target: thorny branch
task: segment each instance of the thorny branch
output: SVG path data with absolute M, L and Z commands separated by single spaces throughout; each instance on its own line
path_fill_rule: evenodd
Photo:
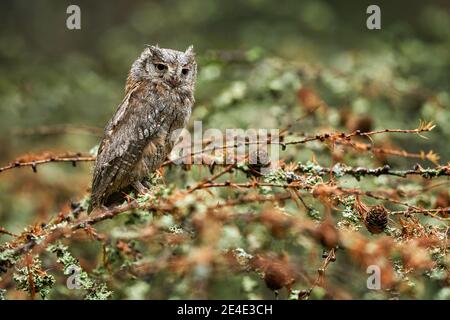
M 320 134 L 302 139 L 286 142 L 279 143 L 283 146 L 298 144 L 303 144 L 312 141 L 318 140 L 322 142 L 328 140 L 328 141 L 345 140 L 349 141 L 351 138 L 359 136 L 362 137 L 368 137 L 384 133 L 392 133 L 419 134 L 424 132 L 428 132 L 434 129 L 436 127 L 431 122 L 427 123 L 423 123 L 421 122 L 418 128 L 414 129 L 390 129 L 376 130 L 367 132 L 363 132 L 359 130 L 357 130 L 351 133 L 347 134 L 343 132 L 337 133 L 328 133 Z
M 409 175 L 416 175 L 425 178 L 429 178 L 443 176 L 450 176 L 450 165 L 444 166 L 438 166 L 435 168 L 423 168 L 419 165 L 416 165 L 413 169 L 407 170 L 394 170 L 388 165 L 372 169 L 361 167 L 356 168 L 342 165 L 336 166 L 330 169 L 316 165 L 313 169 L 305 165 L 299 164 L 294 171 L 300 173 L 307 173 L 313 171 L 319 175 L 329 174 L 331 173 L 335 177 L 338 175 L 350 175 L 358 179 L 364 176 L 373 176 L 377 177 L 383 175 L 389 175 L 401 177 L 406 177 Z
M 58 154 L 49 154 L 47 153 L 39 156 L 27 156 L 25 159 L 27 160 L 18 159 L 14 161 L 3 167 L 0 167 L 0 173 L 9 170 L 16 168 L 23 167 L 32 167 L 33 172 L 37 172 L 37 166 L 47 163 L 62 162 L 68 162 L 75 166 L 77 162 L 84 162 L 95 161 L 95 156 L 84 155 L 81 153 L 70 153 Z

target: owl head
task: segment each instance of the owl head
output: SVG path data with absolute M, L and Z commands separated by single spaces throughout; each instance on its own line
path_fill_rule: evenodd
M 195 55 L 192 45 L 185 52 L 161 48 L 157 46 L 148 46 L 142 53 L 140 57 L 135 61 L 130 71 L 129 80 L 133 82 L 146 79 L 156 84 L 161 85 L 170 90 L 174 89 L 183 91 L 184 90 L 192 91 L 194 89 L 197 71 L 197 65 L 195 61 Z

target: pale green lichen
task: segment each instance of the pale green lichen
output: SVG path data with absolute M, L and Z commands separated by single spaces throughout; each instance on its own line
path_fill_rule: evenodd
M 70 253 L 67 246 L 65 246 L 59 242 L 48 246 L 47 250 L 52 253 L 55 253 L 57 257 L 57 262 L 63 264 L 63 273 L 66 275 L 71 276 L 75 266 L 79 271 L 76 277 L 77 283 L 80 287 L 86 291 L 86 295 L 84 297 L 85 300 L 105 300 L 109 298 L 112 294 L 104 283 L 100 283 L 90 277 L 88 273 L 82 270 L 78 260 L 74 257 Z
M 16 269 L 16 271 L 13 275 L 13 279 L 17 284 L 17 288 L 26 292 L 30 295 L 37 293 L 41 296 L 42 299 L 46 299 L 55 283 L 55 278 L 51 275 L 47 274 L 42 268 L 42 264 L 39 259 L 35 258 L 32 264 L 28 266 Z
M 350 196 L 345 199 L 344 204 L 344 210 L 342 211 L 342 215 L 344 219 L 352 224 L 356 225 L 359 224 L 360 219 L 359 216 L 358 212 L 354 209 L 355 202 L 356 200 L 354 196 Z
M 15 250 L 11 249 L 7 249 L 0 252 L 0 273 L 4 272 L 16 263 L 18 259 L 18 255 L 17 257 Z
M 5 293 L 6 295 L 6 289 L 0 289 L 0 300 L 6 300 Z

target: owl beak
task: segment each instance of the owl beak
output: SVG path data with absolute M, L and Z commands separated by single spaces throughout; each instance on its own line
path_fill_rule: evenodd
M 180 79 L 178 77 L 174 76 L 170 78 L 169 81 L 170 85 L 173 87 L 175 87 L 179 85 L 180 83 Z

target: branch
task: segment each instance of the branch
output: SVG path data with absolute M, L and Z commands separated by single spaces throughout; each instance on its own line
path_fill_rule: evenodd
M 426 154 L 422 152 L 419 154 L 414 154 L 401 150 L 379 148 L 375 148 L 370 145 L 352 141 L 351 139 L 356 136 L 367 137 L 383 133 L 395 133 L 418 134 L 431 131 L 436 126 L 431 123 L 423 123 L 421 122 L 418 129 L 386 129 L 367 132 L 362 132 L 358 130 L 348 134 L 341 132 L 330 132 L 307 137 L 299 140 L 295 140 L 286 142 L 282 141 L 272 141 L 272 136 L 265 140 L 240 142 L 237 143 L 227 144 L 220 146 L 207 147 L 201 150 L 193 152 L 189 154 L 178 157 L 178 158 L 165 161 L 161 166 L 166 166 L 185 159 L 190 159 L 189 163 L 192 163 L 192 157 L 195 156 L 206 154 L 221 150 L 225 150 L 244 146 L 264 144 L 269 145 L 280 145 L 283 150 L 288 146 L 292 145 L 303 144 L 314 141 L 329 142 L 333 142 L 345 144 L 353 146 L 356 149 L 362 151 L 372 151 L 373 153 L 386 154 L 398 156 L 426 159 L 436 163 L 439 157 L 431 151 Z M 202 145 L 210 142 L 206 141 L 202 141 Z
M 436 127 L 431 122 L 427 123 L 421 122 L 418 128 L 414 129 L 385 129 L 366 132 L 361 132 L 359 129 L 349 134 L 343 132 L 337 133 L 327 133 L 321 134 L 314 136 L 309 137 L 299 140 L 297 140 L 281 143 L 284 146 L 296 144 L 303 144 L 308 142 L 317 140 L 324 141 L 328 140 L 332 141 L 341 140 L 349 140 L 353 137 L 359 136 L 363 137 L 367 137 L 383 133 L 398 133 L 415 134 L 419 134 L 423 132 L 428 132 L 434 129 Z
M 19 236 L 7 230 L 3 227 L 0 226 L 0 234 L 4 234 L 9 235 L 13 237 L 17 237 Z
M 37 173 L 37 166 L 43 164 L 53 162 L 70 162 L 75 167 L 77 162 L 84 162 L 95 161 L 95 156 L 85 155 L 81 153 L 67 153 L 56 155 L 49 153 L 45 153 L 41 155 L 34 155 L 24 156 L 19 158 L 5 166 L 0 168 L 0 173 L 9 170 L 20 167 L 26 167 L 28 166 L 32 168 L 33 172 Z
M 392 170 L 389 165 L 372 169 L 368 168 L 360 167 L 355 168 L 339 164 L 330 169 L 317 165 L 307 165 L 299 164 L 294 171 L 300 173 L 313 173 L 322 176 L 331 173 L 335 178 L 344 175 L 350 175 L 359 180 L 361 176 L 373 176 L 377 177 L 383 175 L 389 175 L 401 177 L 406 177 L 409 175 L 415 175 L 430 179 L 431 178 L 442 176 L 450 176 L 450 165 L 444 166 L 439 166 L 435 168 L 423 168 L 419 165 L 417 165 L 411 170 Z
M 188 193 L 191 193 L 198 189 L 202 188 L 202 186 L 212 182 L 225 174 L 231 171 L 236 165 L 237 164 L 232 164 L 228 166 L 224 169 L 224 170 L 216 174 L 211 177 L 209 177 L 196 185 L 195 187 L 189 189 Z
M 413 153 L 400 149 L 387 148 L 379 147 L 374 147 L 373 144 L 366 143 L 355 141 L 342 140 L 337 142 L 339 144 L 352 147 L 357 151 L 369 152 L 369 151 L 376 155 L 386 155 L 402 157 L 407 158 L 414 158 L 424 160 L 428 160 L 432 162 L 437 165 L 440 158 L 438 154 L 435 153 L 431 150 L 427 152 L 421 150 L 420 153 Z
M 308 299 L 311 294 L 314 288 L 318 286 L 323 286 L 323 282 L 325 277 L 325 273 L 330 263 L 336 261 L 336 259 L 335 248 L 330 249 L 330 250 L 325 257 L 321 266 L 317 271 L 318 273 L 317 277 L 313 284 L 308 290 L 299 292 L 298 299 Z

